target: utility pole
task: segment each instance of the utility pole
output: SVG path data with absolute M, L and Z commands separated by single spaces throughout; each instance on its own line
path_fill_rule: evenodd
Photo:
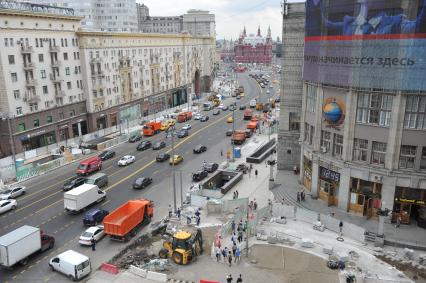
M 10 143 L 11 147 L 12 155 L 12 159 L 14 164 L 15 172 L 15 177 L 17 173 L 16 157 L 15 152 L 15 147 L 13 139 L 12 131 L 11 126 L 11 119 L 9 115 L 7 114 L 6 118 L 7 120 L 9 136 Z
M 182 176 L 182 172 L 180 169 L 179 173 L 180 171 L 180 198 L 181 208 L 183 205 L 183 187 Z
M 174 209 L 175 213 L 177 211 L 176 200 L 176 187 L 175 172 L 174 155 L 175 157 L 174 144 L 174 132 L 175 128 L 173 125 L 171 133 L 172 147 L 172 157 L 171 155 L 172 161 L 172 166 L 173 184 L 173 193 Z

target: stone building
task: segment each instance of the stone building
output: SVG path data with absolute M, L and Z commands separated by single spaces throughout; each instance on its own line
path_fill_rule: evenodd
M 234 45 L 234 57 L 236 63 L 254 63 L 271 64 L 272 60 L 272 41 L 270 28 L 268 28 L 268 32 L 266 38 L 261 35 L 260 27 L 259 27 L 256 35 L 253 34 L 247 35 L 245 27 L 238 40 Z
M 193 37 L 187 34 L 166 35 L 162 34 L 117 33 L 109 32 L 78 30 L 81 18 L 74 16 L 72 9 L 20 3 L 19 9 L 0 9 L 1 20 L 0 26 L 0 111 L 2 119 L 0 123 L 0 150 L 3 156 L 11 154 L 12 149 L 10 139 L 12 137 L 15 153 L 64 141 L 104 128 L 114 126 L 126 120 L 135 119 L 171 107 L 187 103 L 190 94 L 209 90 L 212 79 L 215 57 L 215 39 L 210 37 Z
M 299 164 L 300 156 L 300 120 L 302 108 L 303 82 L 302 76 L 303 62 L 304 33 L 305 15 L 305 3 L 285 3 L 283 7 L 283 20 L 282 43 L 281 76 L 281 87 L 280 120 L 278 138 L 278 169 L 285 170 L 291 170 Z

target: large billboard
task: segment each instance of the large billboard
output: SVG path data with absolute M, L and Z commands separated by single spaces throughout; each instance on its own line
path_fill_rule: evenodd
M 426 0 L 306 0 L 306 7 L 305 46 L 303 79 L 314 82 L 342 86 L 380 89 L 426 91 Z

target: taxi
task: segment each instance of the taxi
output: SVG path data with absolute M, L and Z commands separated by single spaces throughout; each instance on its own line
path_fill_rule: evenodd
M 170 158 L 169 163 L 171 165 L 176 165 L 182 162 L 183 160 L 183 156 L 179 155 L 174 155 L 174 156 Z
M 232 117 L 228 117 L 227 119 L 227 123 L 233 123 L 233 118 Z

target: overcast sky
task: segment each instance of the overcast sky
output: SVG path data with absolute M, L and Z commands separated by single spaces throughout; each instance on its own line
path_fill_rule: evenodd
M 272 38 L 275 40 L 278 35 L 281 39 L 281 30 L 282 22 L 280 0 L 173 0 L 137 0 L 137 2 L 145 4 L 149 8 L 150 16 L 162 16 L 181 15 L 190 9 L 197 9 L 208 10 L 216 15 L 216 27 L 217 39 L 229 38 L 237 39 L 245 24 L 248 34 L 256 33 L 259 25 L 261 29 L 262 35 L 266 35 L 268 26 L 271 26 Z

